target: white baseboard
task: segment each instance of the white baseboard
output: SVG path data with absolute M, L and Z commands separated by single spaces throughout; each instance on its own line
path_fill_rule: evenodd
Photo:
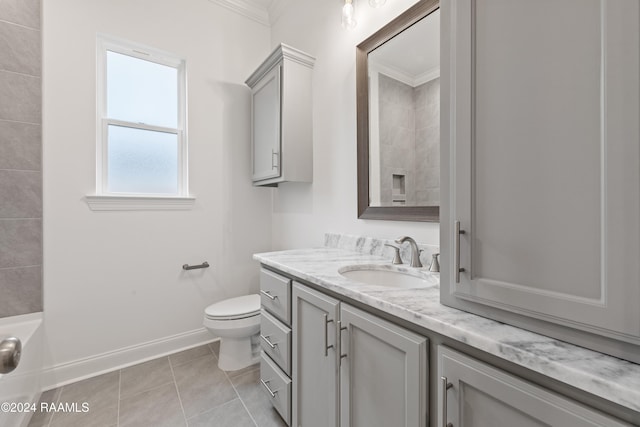
M 199 329 L 135 345 L 50 367 L 44 368 L 42 374 L 42 390 L 48 390 L 81 380 L 103 374 L 180 351 L 208 343 L 220 339 L 213 337 L 209 331 L 203 327 Z

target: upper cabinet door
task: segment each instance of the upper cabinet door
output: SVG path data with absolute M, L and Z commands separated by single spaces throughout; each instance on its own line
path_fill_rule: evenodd
M 458 298 L 640 345 L 640 161 L 639 102 L 640 80 L 639 2 L 635 0 L 454 0 L 443 3 L 443 68 L 448 68 L 443 86 L 443 163 L 449 170 L 442 175 L 448 199 L 443 210 L 443 302 L 448 303 Z M 463 234 L 456 236 L 456 220 Z M 464 269 L 456 282 L 456 269 Z
M 276 186 L 282 182 L 312 182 L 313 173 L 312 88 L 312 74 L 315 58 L 308 54 L 281 43 L 251 75 L 245 82 L 251 88 L 252 98 L 252 179 L 255 186 Z
M 253 163 L 253 180 L 257 181 L 279 177 L 281 173 L 280 166 L 281 128 L 280 124 L 281 112 L 281 66 L 277 65 L 266 74 L 252 89 L 252 115 Z

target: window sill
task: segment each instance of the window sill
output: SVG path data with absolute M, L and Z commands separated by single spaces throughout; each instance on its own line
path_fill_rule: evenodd
M 165 197 L 143 196 L 115 196 L 93 195 L 86 195 L 85 199 L 89 207 L 93 211 L 159 211 L 192 210 L 195 202 L 195 197 Z

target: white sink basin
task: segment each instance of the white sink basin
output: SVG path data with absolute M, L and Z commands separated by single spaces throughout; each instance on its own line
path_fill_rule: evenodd
M 350 280 L 371 285 L 393 288 L 402 288 L 406 289 L 426 287 L 435 284 L 427 279 L 428 275 L 419 271 L 414 272 L 394 269 L 390 269 L 388 266 L 370 265 L 354 265 L 341 268 L 338 272 L 344 277 Z

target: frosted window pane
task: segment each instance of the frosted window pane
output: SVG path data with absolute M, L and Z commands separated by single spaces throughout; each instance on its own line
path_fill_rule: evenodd
M 178 112 L 178 69 L 118 53 L 107 51 L 107 113 L 109 118 L 132 122 L 173 128 L 177 128 Z
M 178 138 L 176 134 L 152 131 L 109 125 L 108 130 L 108 191 L 114 193 L 143 193 L 178 194 L 178 171 L 177 167 L 178 147 Z

